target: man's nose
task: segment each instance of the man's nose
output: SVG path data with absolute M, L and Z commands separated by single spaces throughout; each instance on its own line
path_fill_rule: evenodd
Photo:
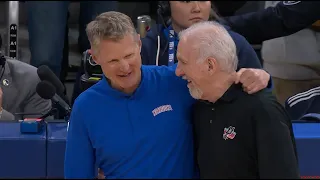
M 184 75 L 184 74 L 180 67 L 178 66 L 180 65 L 178 65 L 175 71 L 176 76 L 180 77 Z
M 125 61 L 122 61 L 120 65 L 120 70 L 124 72 L 128 71 L 129 69 L 129 63 Z

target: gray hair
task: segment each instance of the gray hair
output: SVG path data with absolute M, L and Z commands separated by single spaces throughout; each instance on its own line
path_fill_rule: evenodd
M 130 17 L 122 13 L 114 11 L 111 11 L 100 14 L 94 20 L 89 23 L 86 28 L 86 32 L 91 46 L 92 48 L 97 50 L 97 46 L 100 44 L 101 40 L 107 40 L 118 41 L 124 38 L 125 35 L 131 34 L 138 39 L 137 33 L 135 29 L 134 25 Z
M 211 57 L 217 60 L 222 69 L 226 71 L 232 71 L 237 69 L 238 59 L 236 50 L 236 46 L 232 38 L 226 29 L 221 25 L 217 22 L 213 21 L 207 21 L 203 22 L 199 22 L 184 30 L 179 33 L 180 40 L 181 39 L 188 37 L 191 35 L 195 41 L 194 47 L 199 53 L 198 57 L 197 62 L 202 62 L 208 58 Z

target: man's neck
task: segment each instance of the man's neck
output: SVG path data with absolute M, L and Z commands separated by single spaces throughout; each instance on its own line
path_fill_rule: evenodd
M 138 87 L 140 83 L 139 81 L 139 83 L 133 86 L 134 87 L 126 88 L 119 91 L 121 91 L 126 94 L 131 95 L 135 92 Z
M 215 102 L 222 97 L 229 88 L 234 84 L 235 80 L 235 73 L 230 73 L 232 74 L 221 76 L 223 77 L 217 78 L 220 80 L 218 81 L 223 83 L 216 83 L 215 83 L 211 89 L 215 89 L 211 92 L 215 92 L 207 98 L 206 99 L 211 102 L 213 103 Z

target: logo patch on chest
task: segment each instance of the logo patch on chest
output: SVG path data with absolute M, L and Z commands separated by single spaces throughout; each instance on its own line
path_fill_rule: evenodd
M 225 140 L 230 139 L 234 139 L 237 133 L 235 131 L 235 127 L 231 126 L 227 127 L 229 128 L 224 128 L 223 139 Z
M 160 106 L 156 108 L 152 111 L 153 116 L 156 116 L 161 113 L 169 111 L 173 111 L 172 107 L 170 106 L 172 105 L 164 105 Z

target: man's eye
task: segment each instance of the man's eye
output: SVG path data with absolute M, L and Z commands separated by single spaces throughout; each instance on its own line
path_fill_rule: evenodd
M 130 55 L 126 55 L 125 58 L 127 59 L 132 57 L 134 55 L 132 54 L 128 54 Z
M 119 60 L 114 59 L 108 62 L 110 63 L 114 63 L 118 61 Z

